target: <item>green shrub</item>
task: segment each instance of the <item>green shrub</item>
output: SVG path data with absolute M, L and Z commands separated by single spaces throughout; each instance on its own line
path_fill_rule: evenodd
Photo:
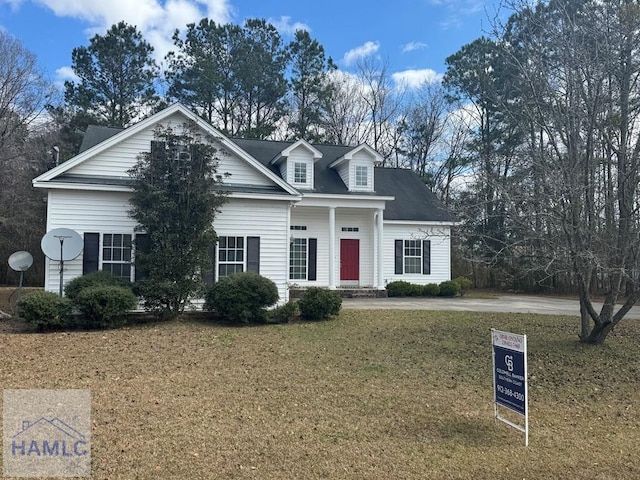
M 146 278 L 137 282 L 133 286 L 134 293 L 141 298 L 142 305 L 145 310 L 154 314 L 163 320 L 167 320 L 177 317 L 189 304 L 190 299 L 192 295 L 202 296 L 204 293 L 204 285 L 200 285 L 192 279 L 186 279 L 179 281 L 168 279 Z
M 457 276 L 453 281 L 458 284 L 459 288 L 460 296 L 464 296 L 466 292 L 472 288 L 473 284 L 471 280 L 467 278 L 462 276 Z
M 78 326 L 91 329 L 114 328 L 122 326 L 125 321 L 125 314 L 137 306 L 137 297 L 132 293 L 131 289 L 122 286 L 108 285 L 97 285 L 89 287 L 82 288 L 72 302 L 73 306 L 78 310 L 80 316 L 75 318 L 74 323 Z
M 425 296 L 438 296 L 440 293 L 440 288 L 439 284 L 431 283 L 426 285 L 422 286 L 422 295 Z
M 310 287 L 304 291 L 298 303 L 300 313 L 302 318 L 308 320 L 319 320 L 326 319 L 338 314 L 341 308 L 342 298 L 338 292 L 318 287 Z
M 205 309 L 214 311 L 226 320 L 236 323 L 244 323 L 265 322 L 267 318 L 266 308 L 276 303 L 279 297 L 278 291 L 274 282 L 267 278 L 253 272 L 244 272 L 225 277 L 208 289 L 205 295 Z
M 289 323 L 295 320 L 299 314 L 299 309 L 297 303 L 291 301 L 268 311 L 267 316 L 267 323 Z
M 95 286 L 105 286 L 109 285 L 116 286 L 128 286 L 129 282 L 113 275 L 107 271 L 98 271 L 77 277 L 68 282 L 64 288 L 65 296 L 66 297 L 73 301 L 81 291 L 87 288 Z
M 67 298 L 63 298 L 53 292 L 43 291 L 36 291 L 25 295 L 21 297 L 17 304 L 18 315 L 29 322 L 30 326 L 36 330 L 40 331 L 51 330 L 68 326 L 67 317 L 71 308 L 71 303 Z
M 452 297 L 456 296 L 459 292 L 459 286 L 456 282 L 452 281 L 444 281 L 439 284 L 440 290 L 439 296 Z
M 405 281 L 395 281 L 387 284 L 386 288 L 388 297 L 399 297 L 410 296 L 413 289 L 413 284 Z

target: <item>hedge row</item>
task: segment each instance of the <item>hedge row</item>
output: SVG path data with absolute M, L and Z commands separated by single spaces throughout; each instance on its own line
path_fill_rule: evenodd
M 434 283 L 423 285 L 415 284 L 404 281 L 398 281 L 390 282 L 386 287 L 387 293 L 389 297 L 413 297 L 430 296 L 453 297 L 459 294 L 463 295 L 471 286 L 471 281 L 464 277 L 459 277 L 451 281 L 444 281 L 439 284 Z

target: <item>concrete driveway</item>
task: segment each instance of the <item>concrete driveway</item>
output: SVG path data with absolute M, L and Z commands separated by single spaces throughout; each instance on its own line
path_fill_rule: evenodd
M 462 297 L 450 298 L 427 297 L 357 298 L 352 299 L 348 298 L 343 299 L 342 307 L 346 309 L 379 309 L 426 310 L 470 311 L 483 312 L 527 313 L 576 316 L 580 315 L 578 300 L 554 298 L 543 296 L 511 295 L 502 295 L 487 299 L 475 299 Z M 640 319 L 640 306 L 634 306 L 625 318 Z M 598 310 L 602 305 L 596 304 Z

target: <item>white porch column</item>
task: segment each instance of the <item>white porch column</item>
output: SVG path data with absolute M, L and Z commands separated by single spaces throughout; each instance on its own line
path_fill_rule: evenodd
M 375 286 L 379 289 L 385 289 L 384 280 L 384 271 L 383 267 L 384 261 L 383 262 L 384 257 L 383 232 L 383 209 L 378 209 L 376 217 L 377 219 L 377 273 L 376 284 Z
M 336 277 L 335 273 L 336 257 L 335 213 L 336 207 L 329 207 L 329 265 L 328 274 L 329 272 L 328 287 L 330 289 L 336 289 Z

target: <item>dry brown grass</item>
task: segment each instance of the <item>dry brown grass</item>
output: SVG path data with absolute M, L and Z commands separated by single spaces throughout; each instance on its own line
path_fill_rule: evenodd
M 638 388 L 640 377 L 640 326 L 631 320 L 622 325 L 601 349 L 576 344 L 577 318 L 417 311 L 345 311 L 332 322 L 237 328 L 186 321 L 132 327 L 114 331 L 1 335 L 0 384 L 5 388 L 90 388 L 92 396 L 92 477 L 98 479 L 170 478 L 253 479 L 631 479 L 640 478 Z M 529 448 L 525 448 L 522 434 L 493 421 L 490 327 L 529 334 L 531 434 Z

